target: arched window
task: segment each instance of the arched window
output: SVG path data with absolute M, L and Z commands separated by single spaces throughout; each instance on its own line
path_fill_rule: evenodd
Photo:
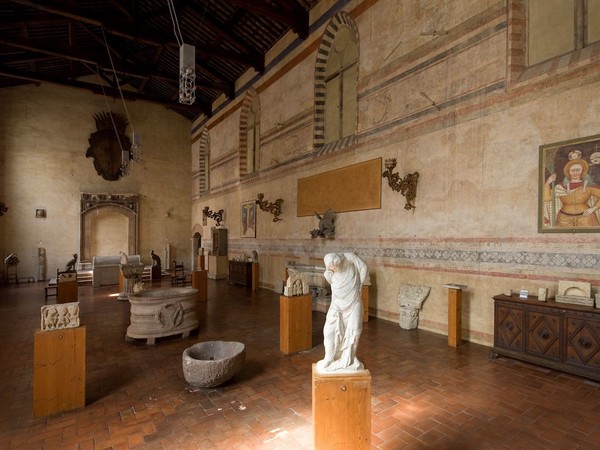
M 258 95 L 254 89 L 250 89 L 243 100 L 241 108 L 240 125 L 240 148 L 239 152 L 240 162 L 240 176 L 250 174 L 258 171 L 260 167 L 260 103 Z
M 210 172 L 209 168 L 210 164 L 210 138 L 208 130 L 204 129 L 201 134 L 200 142 L 199 157 L 199 192 L 201 195 L 208 192 L 210 188 Z
M 341 12 L 335 15 L 325 31 L 319 50 L 315 72 L 315 148 L 324 147 L 330 149 L 348 146 L 354 143 L 357 125 L 357 95 L 358 73 L 358 35 L 356 26 L 351 18 L 345 13 Z
M 528 28 L 527 32 L 528 40 L 528 62 L 529 66 L 582 49 L 600 40 L 600 2 L 583 0 L 528 0 Z

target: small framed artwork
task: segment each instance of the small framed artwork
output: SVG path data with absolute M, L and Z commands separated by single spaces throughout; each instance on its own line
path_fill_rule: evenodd
M 522 289 L 519 292 L 519 298 L 522 299 L 527 299 L 528 297 L 528 290 Z
M 241 203 L 241 238 L 256 238 L 256 202 L 254 199 L 253 201 L 249 201 Z
M 578 232 L 600 232 L 600 135 L 576 139 L 540 146 L 539 163 L 539 192 L 538 231 L 543 233 Z
M 47 217 L 45 209 L 36 209 L 35 216 L 37 218 L 45 218 Z

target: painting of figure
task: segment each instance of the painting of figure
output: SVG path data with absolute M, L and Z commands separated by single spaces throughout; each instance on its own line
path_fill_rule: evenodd
M 250 201 L 241 203 L 241 237 L 247 237 L 256 238 L 256 201 Z
M 538 230 L 542 232 L 600 232 L 600 135 L 587 138 L 544 145 L 540 147 L 540 192 Z

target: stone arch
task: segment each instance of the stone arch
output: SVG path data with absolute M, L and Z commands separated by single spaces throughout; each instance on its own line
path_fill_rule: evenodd
M 313 144 L 319 155 L 332 152 L 339 148 L 346 147 L 353 144 L 356 138 L 354 134 L 338 141 L 325 145 L 325 120 L 326 72 L 327 64 L 334 40 L 341 27 L 348 27 L 353 33 L 358 47 L 359 39 L 358 28 L 352 18 L 345 11 L 340 11 L 334 15 L 325 29 L 317 54 L 315 69 L 314 91 L 315 103 Z
M 201 195 L 207 193 L 210 189 L 210 136 L 207 128 L 203 128 L 200 133 L 199 142 L 198 167 L 199 174 L 198 185 L 198 194 Z
M 252 106 L 255 101 L 258 101 L 258 114 L 260 117 L 260 103 L 257 92 L 254 88 L 250 88 L 246 93 L 243 100 L 242 99 L 241 108 L 239 130 L 239 171 L 240 177 L 248 174 L 248 160 L 247 156 L 248 140 L 248 129 L 249 119 L 252 113 Z

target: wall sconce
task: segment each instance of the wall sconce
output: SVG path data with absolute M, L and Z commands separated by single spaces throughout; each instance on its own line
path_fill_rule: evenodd
M 270 203 L 266 200 L 264 200 L 264 194 L 260 192 L 257 196 L 256 204 L 258 204 L 261 210 L 267 212 L 271 213 L 274 217 L 272 222 L 276 222 L 282 220 L 282 219 L 278 217 L 282 214 L 281 208 L 283 201 L 281 198 L 277 199 L 274 203 Z
M 383 171 L 382 178 L 388 178 L 388 184 L 393 190 L 401 193 L 406 199 L 406 203 L 404 209 L 409 210 L 416 208 L 413 202 L 416 198 L 416 191 L 419 178 L 419 173 L 415 172 L 412 174 L 407 174 L 403 180 L 398 173 L 392 173 L 397 163 L 395 158 L 385 159 L 386 171 Z
M 203 214 L 204 216 L 215 220 L 216 222 L 216 227 L 220 226 L 223 219 L 224 210 L 222 209 L 221 209 L 217 212 L 210 211 L 208 206 L 203 209 Z

